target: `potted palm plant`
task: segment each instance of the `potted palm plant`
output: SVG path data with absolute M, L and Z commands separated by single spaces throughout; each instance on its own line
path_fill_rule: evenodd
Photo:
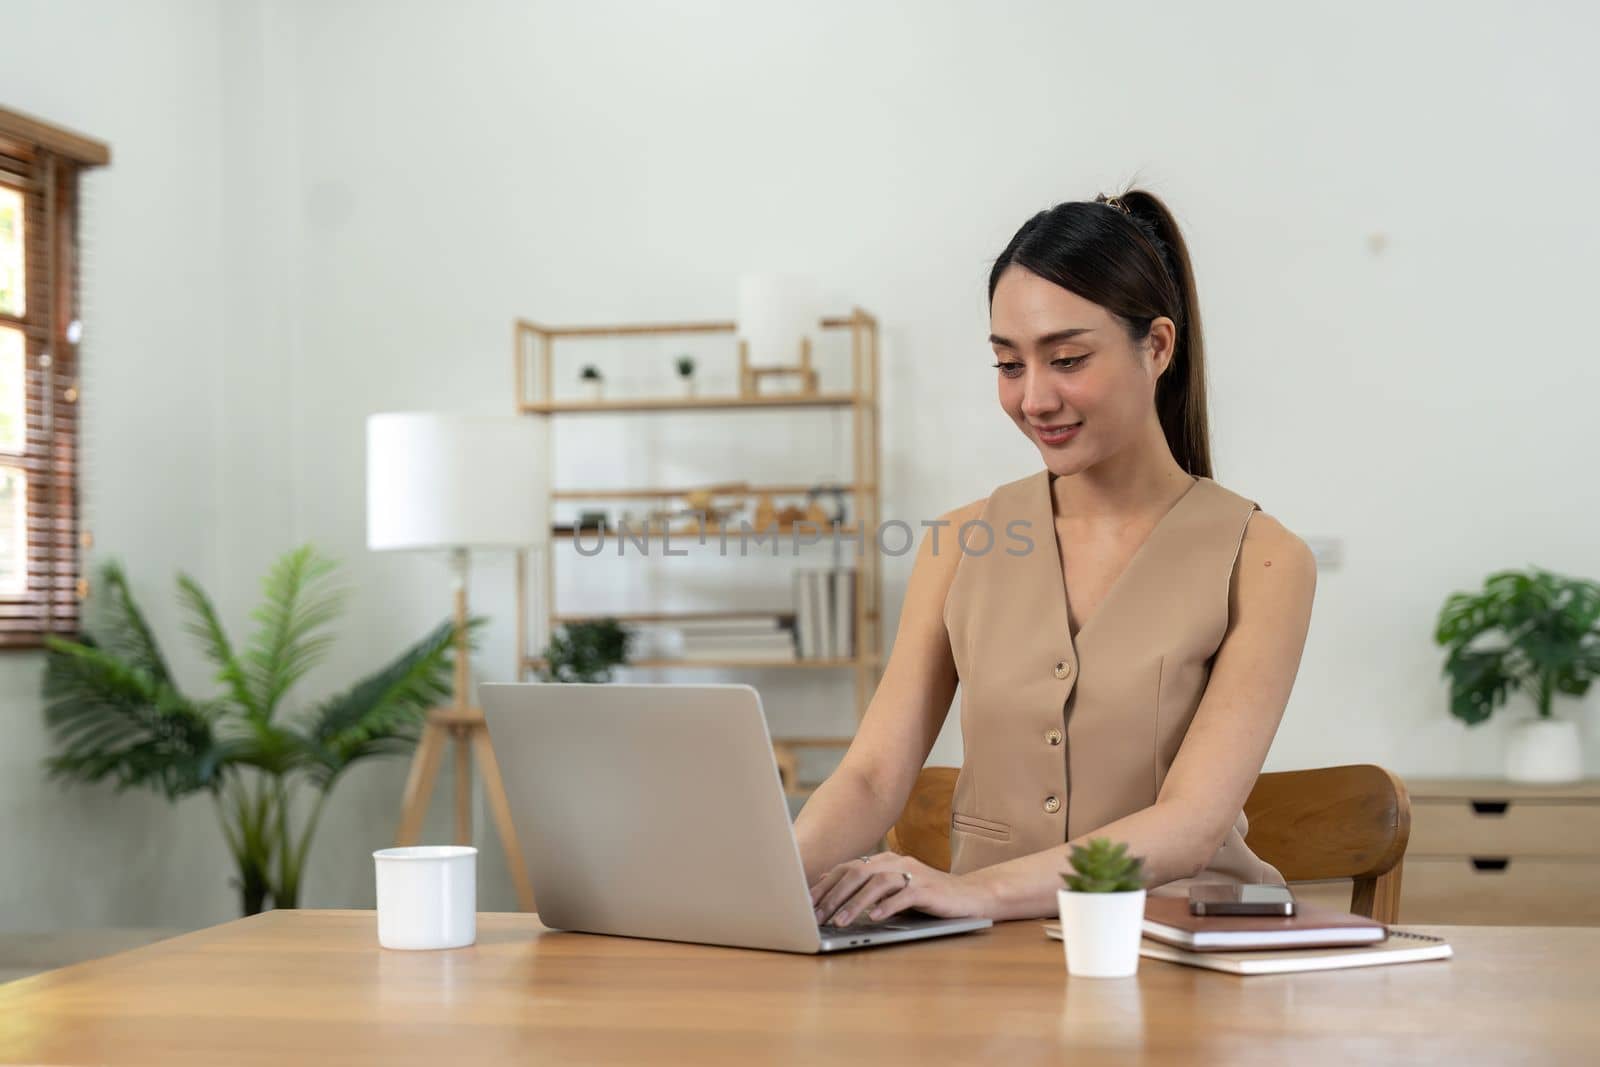
M 543 656 L 545 664 L 540 672 L 541 680 L 548 682 L 605 682 L 611 680 L 613 669 L 625 663 L 633 635 L 615 618 L 606 618 L 564 624 L 550 639 Z
M 1058 890 L 1058 904 L 1067 969 L 1070 975 L 1086 977 L 1128 977 L 1137 972 L 1146 891 L 1143 878 L 1141 858 L 1127 856 L 1127 843 L 1114 843 L 1108 838 L 1100 837 L 1072 847 L 1068 858 L 1073 872 L 1062 872 L 1064 888 Z
M 281 556 L 264 579 L 265 602 L 252 614 L 258 628 L 245 645 L 234 645 L 209 597 L 187 574 L 178 577 L 179 598 L 189 617 L 187 628 L 215 666 L 219 692 L 201 698 L 181 691 L 118 563 L 104 564 L 81 639 L 49 638 L 44 684 L 45 715 L 58 749 L 45 763 L 53 776 L 67 781 L 153 789 L 173 800 L 196 794 L 210 796 L 232 860 L 243 914 L 298 906 L 305 867 L 321 814 L 337 782 L 357 762 L 411 750 L 427 710 L 449 697 L 456 626 L 446 621 L 375 672 L 341 691 L 291 711 L 288 699 L 293 688 L 327 654 L 344 591 L 331 583 L 335 566 L 304 545 Z
M 1600 671 L 1600 584 L 1531 567 L 1528 571 L 1503 571 L 1488 576 L 1481 592 L 1451 594 L 1440 611 L 1434 635 L 1436 643 L 1448 649 L 1443 672 L 1449 679 L 1450 713 L 1471 727 L 1482 723 L 1517 690 L 1531 696 L 1536 715 L 1515 724 L 1506 750 L 1506 775 L 1514 781 L 1561 782 L 1582 778 L 1581 739 L 1577 721 L 1556 715 L 1558 699 L 1571 703 L 1584 696 Z
M 695 358 L 687 353 L 677 357 L 675 361 L 676 369 L 683 387 L 683 393 L 685 397 L 693 397 L 696 393 L 694 373 L 695 365 Z

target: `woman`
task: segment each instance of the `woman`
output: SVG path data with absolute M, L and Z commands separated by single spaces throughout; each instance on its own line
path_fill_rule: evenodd
M 1015 919 L 1052 916 L 1071 846 L 1099 835 L 1128 843 L 1157 894 L 1183 894 L 1192 881 L 1278 882 L 1283 878 L 1246 848 L 1242 806 L 1260 770 L 1292 688 L 1307 631 L 1315 584 L 1314 562 L 1305 544 L 1253 503 L 1211 480 L 1200 320 L 1188 252 L 1173 216 L 1154 195 L 1132 190 L 1118 197 L 1063 203 L 1028 220 L 995 262 L 988 283 L 999 404 L 1044 459 L 1044 469 L 944 515 L 922 538 L 886 671 L 841 766 L 813 794 L 796 820 L 796 833 L 819 922 L 877 921 L 908 908 L 937 915 Z M 946 873 L 894 852 L 866 856 L 897 819 L 947 714 L 959 678 L 965 756 L 952 805 L 952 870 Z

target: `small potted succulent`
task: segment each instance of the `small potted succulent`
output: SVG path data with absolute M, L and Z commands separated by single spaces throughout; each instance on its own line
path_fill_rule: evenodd
M 1480 593 L 1453 593 L 1441 608 L 1433 638 L 1448 651 L 1443 671 L 1450 679 L 1450 712 L 1469 726 L 1479 725 L 1518 689 L 1530 696 L 1537 715 L 1515 724 L 1506 751 L 1506 776 L 1512 780 L 1550 783 L 1576 780 L 1583 776 L 1580 731 L 1576 719 L 1560 717 L 1558 699 L 1573 707 L 1600 674 L 1600 583 L 1556 574 L 1536 567 L 1525 571 L 1501 571 L 1488 576 Z
M 675 361 L 676 369 L 683 387 L 684 396 L 693 397 L 696 393 L 696 388 L 694 376 L 695 361 L 693 355 L 684 354 L 677 357 Z
M 1127 856 L 1127 843 L 1115 843 L 1102 836 L 1072 847 L 1069 859 L 1073 871 L 1061 873 L 1065 886 L 1057 892 L 1067 971 L 1072 975 L 1086 977 L 1128 977 L 1137 972 L 1146 892 L 1141 858 Z
M 584 399 L 591 401 L 598 401 L 603 399 L 603 379 L 599 368 L 592 364 L 587 364 L 580 370 L 580 383 L 583 389 Z

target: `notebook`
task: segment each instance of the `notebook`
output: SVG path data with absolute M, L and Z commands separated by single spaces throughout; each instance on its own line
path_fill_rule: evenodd
M 1194 950 L 1290 948 L 1378 943 L 1387 937 L 1384 925 L 1364 917 L 1296 900 L 1295 916 L 1197 916 L 1190 913 L 1186 897 L 1150 897 L 1146 901 L 1143 926 L 1145 936 L 1180 948 Z
M 1140 943 L 1140 956 L 1241 975 L 1318 971 L 1450 958 L 1453 954 L 1450 945 L 1441 937 L 1389 928 L 1387 939 L 1382 943 L 1353 946 L 1263 950 L 1194 952 L 1145 938 Z M 1049 937 L 1060 940 L 1060 923 L 1048 923 L 1043 925 Z

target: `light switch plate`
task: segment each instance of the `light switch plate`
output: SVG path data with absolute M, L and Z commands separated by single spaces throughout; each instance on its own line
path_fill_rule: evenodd
M 1319 570 L 1337 569 L 1343 562 L 1343 541 L 1335 537 L 1308 537 L 1304 540 L 1312 552 Z

